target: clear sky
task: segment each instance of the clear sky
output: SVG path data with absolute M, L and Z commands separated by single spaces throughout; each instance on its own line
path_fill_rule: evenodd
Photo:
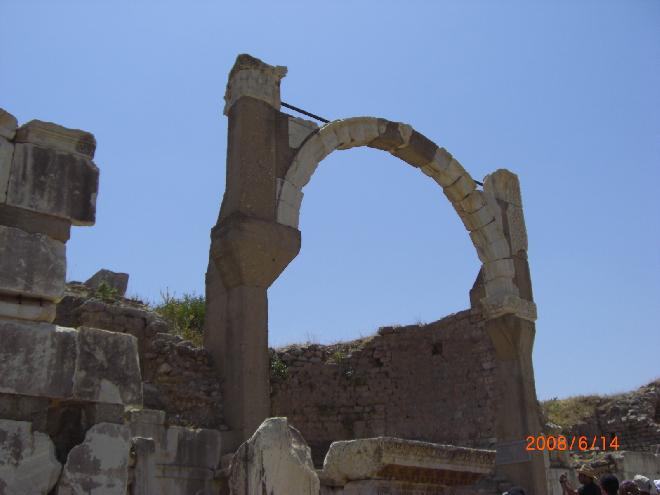
M 129 293 L 157 302 L 161 291 L 203 294 L 211 227 L 215 224 L 224 187 L 227 120 L 222 114 L 226 78 L 237 54 L 245 52 L 290 69 L 282 84 L 283 100 L 329 119 L 368 115 L 406 122 L 453 153 L 477 180 L 498 168 L 508 168 L 520 176 L 529 238 L 529 255 L 539 315 L 534 360 L 539 398 L 582 393 L 607 393 L 631 389 L 660 376 L 660 110 L 660 4 L 657 0 L 589 1 L 395 1 L 272 2 L 58 1 L 0 0 L 0 105 L 23 122 L 36 118 L 94 132 L 98 142 L 95 160 L 101 170 L 96 226 L 74 229 L 68 245 L 68 279 L 83 281 L 101 267 L 130 273 Z M 302 251 L 269 291 L 271 345 L 310 340 L 329 342 L 372 334 L 379 326 L 433 321 L 469 306 L 468 293 L 480 265 L 462 224 L 435 183 L 405 163 L 374 149 L 356 149 L 332 154 L 322 164 L 306 189 L 301 215 Z

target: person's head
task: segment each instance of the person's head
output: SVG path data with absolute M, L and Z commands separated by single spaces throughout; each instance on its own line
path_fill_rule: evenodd
M 524 489 L 516 486 L 517 487 L 513 487 L 503 494 L 504 495 L 526 495 L 526 493 Z
M 597 478 L 596 474 L 589 466 L 585 464 L 580 467 L 577 471 L 578 475 L 578 480 L 581 484 L 585 485 L 587 484 L 594 483 Z
M 650 495 L 658 492 L 653 489 L 655 488 L 652 483 L 650 479 L 642 475 L 634 475 L 633 481 L 639 490 L 641 495 Z
M 640 495 L 640 492 L 637 486 L 633 481 L 629 480 L 625 480 L 620 484 L 619 491 L 619 495 Z
M 616 476 L 610 474 L 606 474 L 600 478 L 600 485 L 603 491 L 608 495 L 617 495 L 619 487 L 619 482 Z

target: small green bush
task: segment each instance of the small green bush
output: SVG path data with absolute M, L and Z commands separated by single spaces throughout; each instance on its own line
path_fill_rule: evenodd
M 118 297 L 118 291 L 116 288 L 112 287 L 106 282 L 102 281 L 93 292 L 93 297 L 101 299 L 104 301 L 115 301 Z
M 282 379 L 286 378 L 288 374 L 288 367 L 286 363 L 280 358 L 278 354 L 274 353 L 271 356 L 270 362 L 271 374 L 275 377 Z
M 205 297 L 192 294 L 185 293 L 182 297 L 178 298 L 167 290 L 161 294 L 162 302 L 158 304 L 154 307 L 154 311 L 162 317 L 170 324 L 173 333 L 193 342 L 196 346 L 202 346 L 205 314 Z

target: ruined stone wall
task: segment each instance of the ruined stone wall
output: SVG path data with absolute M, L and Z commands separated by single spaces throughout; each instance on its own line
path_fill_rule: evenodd
M 137 340 L 143 384 L 144 407 L 166 411 L 168 424 L 204 428 L 224 429 L 222 401 L 220 390 L 220 382 L 208 351 L 170 333 L 169 325 L 148 307 L 138 301 L 119 297 L 103 299 L 85 284 L 68 282 L 64 297 L 57 306 L 55 324 L 72 327 L 87 326 L 135 336 Z
M 604 397 L 600 399 L 600 403 L 596 406 L 594 414 L 586 418 L 581 422 L 567 429 L 566 434 L 570 436 L 585 435 L 589 437 L 595 437 L 605 436 L 609 439 L 616 435 L 621 449 L 627 450 L 656 452 L 660 445 L 660 379 L 632 392 L 612 397 Z
M 320 463 L 331 441 L 381 435 L 466 446 L 492 448 L 496 442 L 495 423 L 497 405 L 500 398 L 494 352 L 479 312 L 467 310 L 426 325 L 381 328 L 375 336 L 356 341 L 327 346 L 318 345 L 292 346 L 271 351 L 271 392 L 273 416 L 287 416 L 292 424 L 299 429 L 312 448 L 315 462 Z

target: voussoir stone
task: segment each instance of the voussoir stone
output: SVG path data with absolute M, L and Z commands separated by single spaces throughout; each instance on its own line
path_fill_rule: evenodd
M 286 418 L 270 418 L 265 420 L 249 440 L 241 445 L 231 461 L 229 484 L 231 495 L 261 495 L 265 493 L 272 495 L 319 495 L 320 483 L 312 462 L 310 449 L 298 430 L 289 425 Z
M 95 425 L 87 431 L 83 443 L 74 447 L 69 453 L 62 475 L 57 488 L 57 495 L 125 495 L 127 489 L 130 446 L 130 431 L 128 426 L 108 423 L 100 423 Z
M 99 170 L 87 156 L 79 155 L 54 148 L 48 148 L 30 143 L 16 143 L 14 147 L 13 157 L 6 196 L 6 203 L 11 206 L 69 220 L 74 225 L 93 225 L 95 221 L 98 188 Z
M 53 488 L 60 474 L 62 467 L 55 457 L 55 449 L 52 441 L 45 433 L 33 432 L 31 422 L 6 420 L 0 419 L 0 495 L 46 495 Z
M 17 295 L 57 302 L 61 298 L 65 286 L 66 262 L 65 245 L 42 234 L 29 233 L 19 229 L 0 225 L 0 285 L 0 294 Z

